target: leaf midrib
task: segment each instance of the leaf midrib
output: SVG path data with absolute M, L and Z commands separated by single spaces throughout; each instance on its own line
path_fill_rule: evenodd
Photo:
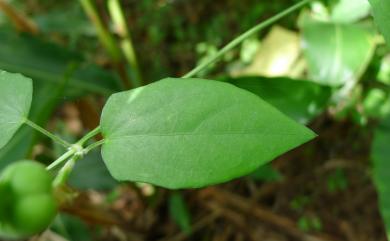
M 238 131 L 236 132 L 232 132 L 210 133 L 200 133 L 184 132 L 168 133 L 164 133 L 158 134 L 160 133 L 140 134 L 128 135 L 113 137 L 109 137 L 109 135 L 104 139 L 109 140 L 117 140 L 129 138 L 140 137 L 150 137 L 181 136 L 210 136 L 239 135 L 254 135 L 275 136 L 296 136 L 301 135 L 303 134 L 289 133 L 277 133 L 255 132 L 242 132 Z

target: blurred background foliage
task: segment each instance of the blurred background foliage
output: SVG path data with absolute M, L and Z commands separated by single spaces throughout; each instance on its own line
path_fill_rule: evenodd
M 133 184 L 117 183 L 109 175 L 98 153 L 93 152 L 78 162 L 69 182 L 69 200 L 50 229 L 35 240 L 310 240 L 346 240 L 351 241 L 386 240 L 390 232 L 390 130 L 389 126 L 390 102 L 390 49 L 372 21 L 370 4 L 365 0 L 326 0 L 316 1 L 245 41 L 242 45 L 225 55 L 223 60 L 201 73 L 200 77 L 225 81 L 254 93 L 299 122 L 310 126 L 320 135 L 316 140 L 281 157 L 245 178 L 206 189 L 172 192 L 141 183 Z M 99 124 L 100 111 L 106 98 L 112 93 L 150 83 L 168 76 L 181 76 L 214 54 L 233 37 L 299 1 L 295 0 L 262 1 L 250 0 L 119 0 L 0 0 L 0 69 L 24 74 L 34 79 L 34 93 L 31 119 L 72 142 Z M 8 145 L 0 151 L 0 168 L 18 159 L 30 157 L 48 164 L 63 152 L 62 148 L 26 128 L 22 128 Z

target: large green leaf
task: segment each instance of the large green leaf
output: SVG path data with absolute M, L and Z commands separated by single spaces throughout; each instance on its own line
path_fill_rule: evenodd
M 374 19 L 379 28 L 384 36 L 389 46 L 390 44 L 390 1 L 386 0 L 369 0 L 370 3 L 372 7 Z
M 255 77 L 242 77 L 238 78 L 228 78 L 223 80 L 247 90 L 257 95 L 274 106 L 285 114 L 303 124 L 307 123 L 324 109 L 328 102 L 331 92 L 329 87 L 323 86 L 312 82 L 287 78 L 277 78 Z
M 110 97 L 103 110 L 101 121 L 102 132 L 105 140 L 102 151 L 104 161 L 113 177 L 119 180 L 126 180 L 146 182 L 169 188 L 185 188 L 200 187 L 230 180 L 249 173 L 279 155 L 313 138 L 315 134 L 305 127 L 298 124 L 255 95 L 230 84 L 217 81 L 198 79 L 182 79 L 168 78 L 146 86 L 129 91 L 114 94 Z
M 375 133 L 372 149 L 372 158 L 374 167 L 373 172 L 374 181 L 379 195 L 379 201 L 380 211 L 384 220 L 386 227 L 386 231 L 389 238 L 390 238 L 390 159 L 389 161 L 390 153 L 390 116 L 388 116 L 376 130 Z
M 4 147 L 10 140 L 23 123 L 28 116 L 31 104 L 33 88 L 31 79 L 25 77 L 19 74 L 14 74 L 3 71 L 0 70 L 0 149 Z
M 308 65 L 310 79 L 319 83 L 332 86 L 340 86 L 352 81 L 357 81 L 367 66 L 372 56 L 374 49 L 374 44 L 372 34 L 361 27 L 354 25 L 326 23 L 324 22 L 318 22 L 311 20 L 307 20 L 303 26 L 303 44 L 304 52 Z
M 120 89 L 118 86 L 118 79 L 98 67 L 94 65 L 85 65 L 83 60 L 79 54 L 67 50 L 63 47 L 43 41 L 38 38 L 24 34 L 18 34 L 0 28 L 0 68 L 10 72 L 20 73 L 32 78 L 35 81 L 43 81 L 47 83 L 61 84 L 64 76 L 70 73 L 68 85 L 66 89 L 67 95 L 79 95 L 86 92 L 98 93 L 106 95 L 112 94 Z M 70 66 L 76 66 L 75 70 Z

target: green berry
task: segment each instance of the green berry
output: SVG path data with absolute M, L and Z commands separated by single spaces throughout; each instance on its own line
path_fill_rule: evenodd
M 33 161 L 25 160 L 11 164 L 0 174 L 0 237 L 9 238 L 24 238 L 40 232 L 46 229 L 51 223 L 57 212 L 57 207 L 52 188 L 52 178 L 50 174 L 43 165 Z
M 23 195 L 45 193 L 51 192 L 52 187 L 51 182 L 52 184 L 52 176 L 48 173 L 43 165 L 36 162 L 28 161 L 22 161 L 15 164 L 17 166 L 13 170 L 10 178 L 9 176 L 9 181 L 12 189 L 15 195 Z
M 14 225 L 15 229 L 26 235 L 31 235 L 45 230 L 50 224 L 54 218 L 56 214 L 57 209 L 56 204 L 52 196 L 47 194 L 40 194 L 33 196 L 28 196 L 23 198 L 16 203 L 13 212 L 13 217 L 12 224 Z

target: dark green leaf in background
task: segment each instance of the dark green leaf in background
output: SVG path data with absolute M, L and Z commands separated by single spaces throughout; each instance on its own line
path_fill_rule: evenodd
M 96 190 L 110 190 L 114 188 L 118 183 L 112 178 L 104 164 L 100 154 L 98 151 L 93 151 L 77 162 L 69 178 L 69 184 L 73 187 L 83 190 L 93 189 Z
M 81 241 L 89 241 L 94 239 L 92 237 L 93 235 L 92 231 L 85 222 L 78 217 L 74 216 L 64 213 L 59 213 L 53 223 L 50 229 L 60 236 L 56 239 L 62 240 L 62 237 L 64 237 L 64 240 Z
M 340 86 L 352 82 L 356 82 L 366 68 L 373 55 L 374 47 L 375 47 L 372 34 L 360 26 L 349 24 L 336 24 L 324 22 L 319 22 L 308 19 L 303 23 L 303 48 L 309 70 L 309 78 L 316 82 L 326 85 L 333 86 Z
M 30 79 L 19 74 L 8 73 L 4 71 L 0 70 L 0 149 L 4 147 L 10 140 L 25 121 L 28 116 L 32 100 L 33 88 L 31 79 Z
M 106 141 L 103 146 L 102 151 L 103 158 L 111 174 L 118 180 L 124 180 L 146 182 L 169 188 L 187 188 L 200 187 L 230 180 L 249 173 L 279 155 L 314 138 L 315 134 L 311 131 L 295 122 L 255 95 L 230 84 L 215 81 L 199 79 L 182 79 L 168 78 L 146 86 L 129 91 L 114 94 L 110 97 L 103 110 L 101 121 L 102 132 Z
M 384 220 L 388 237 L 390 237 L 390 144 L 390 115 L 387 118 L 383 120 L 382 124 L 376 129 L 372 149 L 372 157 L 374 169 L 373 170 L 373 176 L 376 187 L 378 192 L 379 198 L 379 203 L 380 211 Z
M 390 42 L 390 1 L 386 0 L 369 0 L 370 3 L 372 7 L 374 18 L 374 19 L 380 30 L 384 36 L 389 46 Z
M 223 80 L 249 91 L 257 95 L 278 109 L 285 114 L 299 122 L 305 124 L 307 123 L 324 109 L 328 103 L 331 93 L 330 88 L 322 85 L 302 80 L 296 80 L 288 78 L 277 78 L 255 77 L 242 77 L 238 78 L 227 78 Z
M 19 72 L 32 78 L 34 82 L 34 92 L 33 101 L 31 109 L 30 119 L 40 125 L 45 125 L 55 107 L 60 103 L 71 98 L 75 98 L 90 93 L 98 93 L 108 95 L 121 89 L 116 76 L 94 65 L 83 63 L 83 59 L 78 54 L 69 51 L 60 46 L 43 41 L 38 38 L 23 34 L 18 34 L 1 27 L 0 32 L 0 68 L 13 72 Z M 37 133 L 28 127 L 22 127 L 15 136 L 5 147 L 0 150 L 0 169 L 11 162 L 20 159 L 27 157 L 37 139 Z
M 184 232 L 189 233 L 191 232 L 191 216 L 186 203 L 182 195 L 178 192 L 173 192 L 175 193 L 172 193 L 169 199 L 169 210 L 170 214 L 173 219 L 177 224 Z
M 61 84 L 63 77 L 69 70 L 69 65 L 77 65 L 77 67 L 73 72 L 69 79 L 68 85 L 65 92 L 67 96 L 73 96 L 91 92 L 106 95 L 113 93 L 120 90 L 117 78 L 111 74 L 106 72 L 95 65 L 84 64 L 83 60 L 79 54 L 67 50 L 63 47 L 43 41 L 38 38 L 30 36 L 26 34 L 17 34 L 5 29 L 0 29 L 0 68 L 10 72 L 21 73 L 31 78 L 35 81 L 43 81 L 47 83 L 57 84 Z
M 267 164 L 260 167 L 250 174 L 248 177 L 256 181 L 273 182 L 279 181 L 283 179 L 283 177 L 281 173 L 277 170 L 273 168 L 270 164 Z

